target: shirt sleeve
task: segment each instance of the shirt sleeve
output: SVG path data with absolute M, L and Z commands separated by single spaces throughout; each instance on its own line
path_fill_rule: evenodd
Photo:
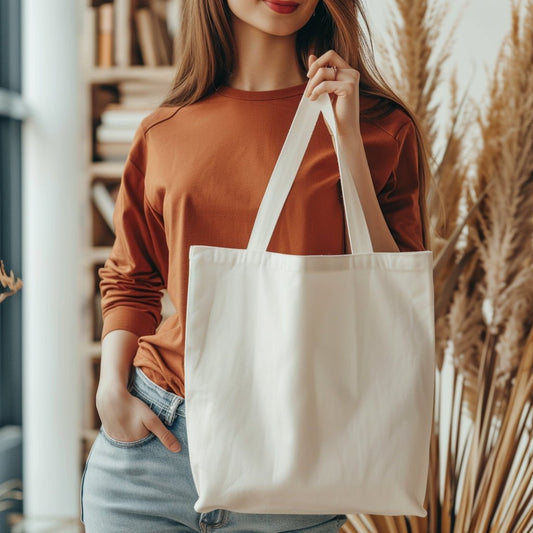
M 398 147 L 398 155 L 394 169 L 385 185 L 378 195 L 378 200 L 390 231 L 398 246 L 400 252 L 407 251 L 424 251 L 421 210 L 419 204 L 419 185 L 418 150 L 414 122 L 410 121 L 402 126 L 396 136 Z
M 104 265 L 98 271 L 101 296 L 101 308 L 103 320 L 102 339 L 112 330 L 121 329 L 131 331 L 139 336 L 153 334 L 161 321 L 161 291 L 165 286 L 163 267 L 168 259 L 168 252 L 162 218 L 148 203 L 145 193 L 145 180 L 146 142 L 142 124 L 136 131 L 123 172 L 113 215 L 115 238 L 110 254 Z

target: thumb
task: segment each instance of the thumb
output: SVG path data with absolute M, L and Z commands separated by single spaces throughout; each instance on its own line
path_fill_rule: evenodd
M 158 416 L 154 414 L 155 415 L 150 417 L 145 421 L 143 422 L 146 428 L 156 435 L 165 447 L 166 447 L 172 452 L 178 452 L 181 450 L 181 446 L 179 442 L 174 435 L 164 424 Z
M 317 58 L 318 57 L 313 54 L 310 54 L 308 57 L 308 68 L 310 68 L 314 61 L 316 61 Z

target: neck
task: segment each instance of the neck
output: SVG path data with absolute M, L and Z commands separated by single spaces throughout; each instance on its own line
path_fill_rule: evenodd
M 252 91 L 262 91 L 275 90 L 297 85 L 308 81 L 306 74 L 300 67 L 296 52 L 296 35 L 284 36 L 277 36 L 264 33 L 234 17 L 233 26 L 236 53 L 234 70 L 229 79 L 229 85 L 238 89 Z

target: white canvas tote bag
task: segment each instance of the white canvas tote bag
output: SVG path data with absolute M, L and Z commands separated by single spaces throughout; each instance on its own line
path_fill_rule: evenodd
M 186 424 L 193 478 L 199 495 L 194 507 L 197 512 L 208 512 L 217 508 L 250 513 L 340 514 L 359 513 L 426 516 L 424 501 L 428 469 L 435 371 L 432 251 L 374 253 L 355 185 L 340 148 L 331 99 L 326 93 L 313 102 L 303 96 L 258 211 L 247 250 L 191 245 L 186 324 L 185 357 Z M 293 256 L 265 251 L 321 111 L 334 136 L 339 167 L 351 254 Z

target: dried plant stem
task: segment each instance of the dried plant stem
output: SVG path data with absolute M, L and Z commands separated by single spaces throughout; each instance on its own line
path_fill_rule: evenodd
M 522 499 L 523 494 L 532 477 L 531 468 L 533 468 L 530 456 L 528 470 L 530 476 L 524 475 L 517 493 L 512 501 L 510 497 L 511 486 L 508 482 L 505 492 L 503 492 L 512 465 L 515 460 L 518 446 L 530 411 L 533 398 L 533 329 L 532 329 L 519 367 L 511 394 L 509 402 L 496 445 L 493 451 L 494 463 L 487 471 L 490 481 L 486 486 L 483 496 L 483 508 L 477 525 L 480 531 L 487 531 L 490 519 L 494 514 L 496 524 L 500 524 L 496 531 L 511 531 L 501 522 L 503 510 L 501 506 L 496 514 L 496 509 L 500 501 L 510 501 L 512 510 L 516 510 Z M 514 512 L 507 515 L 513 517 Z M 519 426 L 522 420 L 522 427 Z
M 14 275 L 13 271 L 10 271 L 10 275 L 8 276 L 5 270 L 4 264 L 2 260 L 0 260 L 0 283 L 4 289 L 6 287 L 10 290 L 5 292 L 0 292 L 0 303 L 15 293 L 22 288 L 22 281 Z
M 427 501 L 427 508 L 431 508 L 436 504 L 439 509 L 438 501 L 439 503 L 439 470 L 438 470 L 440 451 L 439 442 L 439 433 L 438 426 L 434 418 L 433 425 L 433 429 L 430 441 L 430 459 L 428 485 L 426 497 Z M 429 515 L 429 525 L 430 531 L 435 531 L 439 521 L 439 517 L 435 515 Z M 427 517 L 422 519 L 411 517 L 410 521 L 411 525 L 416 524 L 420 524 L 420 531 L 426 531 L 421 527 L 427 523 Z M 435 397 L 435 413 L 440 413 L 440 397 Z
M 524 518 L 518 526 L 517 525 L 516 533 L 530 533 L 531 531 L 531 523 L 533 523 L 533 505 L 527 512 L 524 517 Z
M 476 412 L 474 418 L 474 429 L 472 437 L 472 442 L 467 464 L 467 482 L 465 485 L 462 499 L 458 514 L 458 527 L 462 530 L 466 530 L 472 519 L 472 514 L 475 503 L 475 498 L 476 492 L 482 472 L 482 452 L 487 434 L 486 421 L 483 414 L 487 412 L 487 407 L 491 397 L 490 376 L 492 376 L 494 367 L 494 358 L 492 357 L 495 340 L 494 335 L 488 335 L 482 353 L 481 362 L 478 377 L 478 388 L 479 392 Z

